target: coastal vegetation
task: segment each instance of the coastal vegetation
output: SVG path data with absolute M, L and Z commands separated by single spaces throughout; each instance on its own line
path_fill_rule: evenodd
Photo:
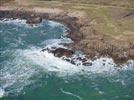
M 133 40 L 134 22 L 133 14 L 134 12 L 134 1 L 132 0 L 94 0 L 68 0 L 30 0 L 1 0 L 2 2 L 4 1 L 7 3 L 4 5 L 8 6 L 12 6 L 17 8 L 23 7 L 23 6 L 31 8 L 33 7 L 50 8 L 54 8 L 65 9 L 63 10 L 68 11 L 84 12 L 87 14 L 84 16 L 90 19 L 95 21 L 93 22 L 97 24 L 95 24 L 92 26 L 96 28 L 94 29 L 100 33 L 107 34 L 113 37 L 122 39 L 132 38 Z M 15 1 L 13 2 L 8 4 L 8 2 L 6 1 Z M 126 16 L 129 15 L 130 13 L 130 16 Z

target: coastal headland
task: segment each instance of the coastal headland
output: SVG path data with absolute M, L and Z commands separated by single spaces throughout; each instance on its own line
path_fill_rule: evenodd
M 80 50 L 86 54 L 88 58 L 93 59 L 97 57 L 108 57 L 113 58 L 113 59 L 117 64 L 121 64 L 126 62 L 129 60 L 134 60 L 134 7 L 130 5 L 131 6 L 125 6 L 119 5 L 119 6 L 108 4 L 110 5 L 94 4 L 86 4 L 82 3 L 81 5 L 78 3 L 74 3 L 66 2 L 59 4 L 60 1 L 55 2 L 47 1 L 42 1 L 38 2 L 36 0 L 31 3 L 27 2 L 30 0 L 23 0 L 25 1 L 21 4 L 20 0 L 14 0 L 16 1 L 12 1 L 9 3 L 1 3 L 0 8 L 0 18 L 1 20 L 7 18 L 18 19 L 16 18 L 28 20 L 27 21 L 28 24 L 36 24 L 40 23 L 43 19 L 47 19 L 59 22 L 63 24 L 67 27 L 69 28 L 68 35 L 74 42 L 75 43 L 68 45 L 75 49 Z

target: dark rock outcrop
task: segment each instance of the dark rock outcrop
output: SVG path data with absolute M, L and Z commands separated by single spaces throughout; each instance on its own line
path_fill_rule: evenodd
M 50 51 L 55 55 L 53 56 L 59 57 L 66 56 L 67 57 L 71 57 L 74 53 L 74 51 L 72 50 L 67 49 L 63 48 L 57 48 L 57 49 Z
M 123 18 L 131 16 L 134 16 L 134 11 L 132 12 L 130 12 L 124 16 L 123 17 Z
M 35 17 L 33 18 L 28 18 L 26 22 L 26 23 L 31 24 L 38 24 L 42 22 L 42 18 L 40 17 Z
M 92 66 L 93 65 L 92 62 L 84 62 L 83 65 L 86 66 Z
M 43 51 L 48 51 L 49 53 L 53 53 L 55 55 L 53 56 L 60 57 L 64 57 L 62 56 L 69 57 L 73 57 L 71 56 L 75 53 L 73 52 L 75 51 L 63 48 L 59 47 L 61 48 L 55 48 L 53 47 L 52 49 L 46 48 L 41 51 L 45 52 Z M 54 49 L 53 50 L 53 48 L 54 48 Z

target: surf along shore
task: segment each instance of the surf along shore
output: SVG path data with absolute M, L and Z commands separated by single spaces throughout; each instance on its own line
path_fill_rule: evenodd
M 75 49 L 80 50 L 85 54 L 86 54 L 88 58 L 93 59 L 101 57 L 111 57 L 116 62 L 114 63 L 121 64 L 125 63 L 129 60 L 134 60 L 134 39 L 133 37 L 129 38 L 124 39 L 124 38 L 121 39 L 112 37 L 112 36 L 105 34 L 103 34 L 97 30 L 94 26 L 94 25 L 98 23 L 95 22 L 96 18 L 91 18 L 91 19 L 87 17 L 87 13 L 86 12 L 78 11 L 71 11 L 63 9 L 55 8 L 48 8 L 34 7 L 28 8 L 24 6 L 19 7 L 15 7 L 2 5 L 0 8 L 0 20 L 7 18 L 18 19 L 16 18 L 22 19 L 26 19 L 28 24 L 37 24 L 41 22 L 43 18 L 44 19 L 47 19 L 59 22 L 63 24 L 70 29 L 68 36 L 74 41 L 74 43 L 69 45 Z M 134 34 L 132 35 L 133 36 L 134 36 Z

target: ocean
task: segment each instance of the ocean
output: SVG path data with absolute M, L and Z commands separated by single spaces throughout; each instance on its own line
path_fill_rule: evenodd
M 46 51 L 42 52 L 42 48 L 60 47 L 67 48 L 64 44 L 74 43 L 71 39 L 66 37 L 68 28 L 61 24 L 60 23 L 48 20 L 43 20 L 43 22 L 37 25 L 31 26 L 26 24 L 26 20 L 14 19 L 5 19 L 0 21 L 0 100 L 134 100 L 134 62 L 130 60 L 120 68 L 115 67 L 116 65 L 111 58 L 100 58 L 92 62 L 92 66 L 74 65 L 60 58 L 55 57 L 52 53 Z M 105 66 L 103 63 L 104 59 L 106 61 Z M 83 54 L 79 54 L 82 56 Z

